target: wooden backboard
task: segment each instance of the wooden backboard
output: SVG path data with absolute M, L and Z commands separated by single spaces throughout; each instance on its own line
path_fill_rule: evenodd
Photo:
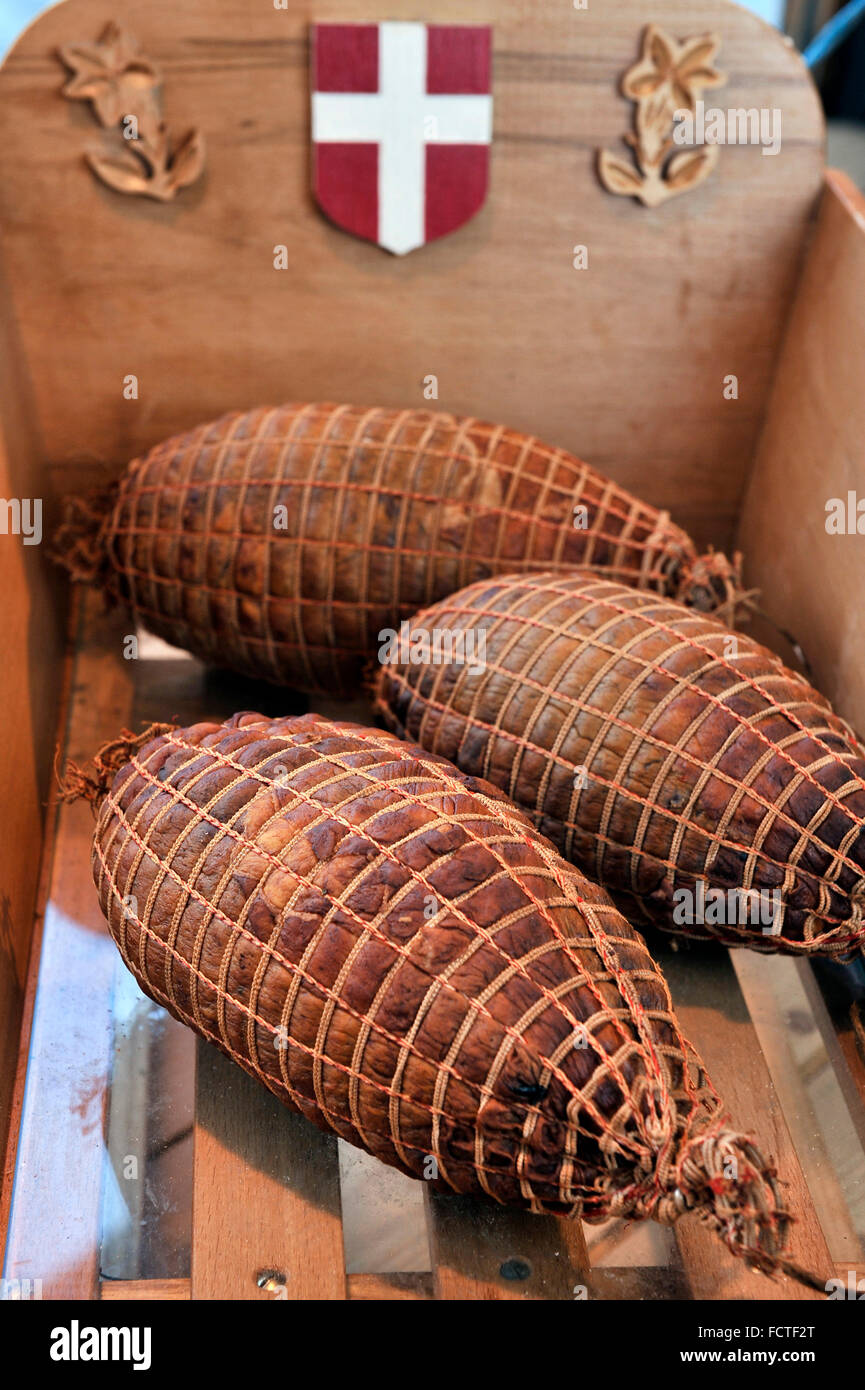
M 0 210 L 3 257 L 33 391 L 51 492 L 99 479 L 160 438 L 231 408 L 298 398 L 423 405 L 423 378 L 438 376 L 440 408 L 494 418 L 570 448 L 670 512 L 700 540 L 728 546 L 823 171 L 823 122 L 816 93 L 801 60 L 778 33 L 727 1 L 593 0 L 589 8 L 494 0 L 289 0 L 288 10 L 234 0 L 131 0 L 118 8 L 96 0 L 65 0 L 28 29 L 0 72 Z M 494 135 L 490 197 L 483 211 L 458 233 L 404 258 L 395 258 L 328 225 L 311 197 L 308 40 L 310 22 L 383 18 L 494 24 Z M 602 190 L 595 168 L 598 148 L 628 153 L 622 141 L 635 109 L 617 89 L 650 20 L 679 38 L 716 31 L 727 85 L 705 95 L 710 105 L 780 109 L 784 126 L 781 153 L 767 158 L 758 145 L 727 146 L 707 183 L 653 211 Z M 58 45 L 97 38 L 111 17 L 130 29 L 164 74 L 164 107 L 172 130 L 200 126 L 209 147 L 205 179 L 166 206 L 112 192 L 94 179 L 82 155 L 105 138 L 85 103 L 65 101 Z M 139 400 L 122 398 L 127 373 L 139 378 Z M 573 268 L 575 245 L 587 246 L 589 269 Z M 724 399 L 724 377 L 738 377 L 739 399 Z M 274 269 L 274 246 L 287 246 L 288 269 Z

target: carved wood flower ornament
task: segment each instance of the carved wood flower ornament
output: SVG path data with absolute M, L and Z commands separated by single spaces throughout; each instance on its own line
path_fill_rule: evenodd
M 63 88 L 63 95 L 71 99 L 88 100 L 93 104 L 100 123 L 107 128 L 119 123 L 125 115 L 136 110 L 159 85 L 161 79 L 155 66 L 140 53 L 136 41 L 127 33 L 111 22 L 99 42 L 70 44 L 60 50 L 61 59 L 75 74 Z
M 99 122 L 109 130 L 122 126 L 122 137 L 112 150 L 87 152 L 87 162 L 100 180 L 116 191 L 170 201 L 180 189 L 196 181 L 204 168 L 204 143 L 199 131 L 192 130 L 173 145 L 161 109 L 159 70 L 140 51 L 134 37 L 111 22 L 96 43 L 72 43 L 61 48 L 58 55 L 73 75 L 62 90 L 68 99 L 89 101 Z
M 713 66 L 721 42 L 715 34 L 698 36 L 679 42 L 651 24 L 644 31 L 640 58 L 628 69 L 621 81 L 622 94 L 635 103 L 634 130 L 622 138 L 633 150 L 635 165 L 608 151 L 599 152 L 598 172 L 602 183 L 609 192 L 637 198 L 648 207 L 655 207 L 670 198 L 697 186 L 709 176 L 718 158 L 718 147 L 706 145 L 680 151 L 668 159 L 674 145 L 671 133 L 677 111 L 694 111 L 702 90 L 723 85 L 727 78 Z
M 621 86 L 624 95 L 635 103 L 660 93 L 669 94 L 674 109 L 693 109 L 701 89 L 724 84 L 725 77 L 711 65 L 720 45 L 719 39 L 711 35 L 695 37 L 680 43 L 666 35 L 654 25 L 649 25 L 644 32 L 641 57 L 624 75 Z

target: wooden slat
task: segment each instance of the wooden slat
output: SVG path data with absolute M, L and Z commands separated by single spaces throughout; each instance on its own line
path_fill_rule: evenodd
M 652 1301 L 660 1298 L 682 1300 L 690 1297 L 682 1271 L 635 1267 L 611 1268 L 592 1270 L 588 1278 L 587 1291 L 589 1298 L 607 1301 Z M 428 1301 L 434 1298 L 433 1277 L 429 1272 L 409 1273 L 355 1274 L 348 1277 L 348 1296 L 353 1301 Z M 99 1297 L 104 1301 L 188 1300 L 191 1296 L 190 1279 L 154 1280 L 102 1280 Z M 836 1277 L 846 1278 L 848 1266 L 836 1266 Z M 855 1267 L 859 1275 L 865 1274 L 865 1266 Z
M 788 1205 L 797 1218 L 790 1239 L 789 1258 L 822 1279 L 832 1277 L 832 1262 L 773 1082 L 727 952 L 710 949 L 675 952 L 653 940 L 656 956 L 665 972 L 683 1029 L 702 1057 L 736 1129 L 755 1138 L 762 1151 L 776 1160 Z M 675 1230 L 692 1295 L 695 1299 L 810 1300 L 821 1296 L 789 1279 L 774 1281 L 748 1269 L 743 1262 L 730 1254 L 715 1234 L 692 1214 L 677 1223 Z
M 267 1270 L 286 1276 L 285 1297 L 289 1300 L 346 1298 L 341 1226 L 336 1139 L 322 1134 L 301 1117 L 290 1113 L 268 1091 L 208 1045 L 198 1042 L 193 1171 L 192 1295 L 195 1299 L 270 1300 L 281 1296 L 275 1283 L 259 1288 L 258 1277 Z M 194 660 L 172 657 L 141 662 L 135 713 L 139 721 L 164 717 L 166 709 L 180 723 L 227 717 L 238 708 L 256 708 L 267 714 L 303 712 L 307 698 L 220 672 L 218 676 Z
M 720 546 L 730 540 L 823 167 L 823 122 L 818 96 L 799 56 L 755 16 L 723 0 L 594 3 L 577 12 L 568 0 L 542 5 L 513 0 L 400 0 L 371 9 L 369 0 L 331 0 L 323 7 L 213 0 L 125 0 L 121 17 L 163 71 L 165 111 L 173 133 L 200 126 L 208 145 L 206 178 L 167 205 L 112 193 L 94 179 L 82 157 L 87 147 L 107 141 L 84 104 L 60 99 L 66 75 L 55 55 L 59 45 L 98 37 L 109 13 L 103 0 L 70 0 L 41 16 L 20 39 L 0 73 L 0 187 L 6 209 L 5 249 L 43 434 L 57 489 L 117 466 L 165 436 L 231 409 L 291 398 L 425 407 L 424 378 L 438 375 L 439 407 L 509 423 L 579 453 Z M 489 204 L 459 232 L 404 258 L 389 255 L 330 226 L 310 197 L 308 24 L 311 18 L 361 22 L 382 18 L 494 25 L 495 129 Z M 642 30 L 650 19 L 679 37 L 714 31 L 722 38 L 718 62 L 730 80 L 711 99 L 724 107 L 783 109 L 783 148 L 775 159 L 751 144 L 725 145 L 711 179 L 653 212 L 603 191 L 595 171 L 599 148 L 631 158 L 622 138 L 633 126 L 634 106 L 621 96 L 620 78 L 638 57 Z M 140 380 L 139 401 L 123 400 L 123 377 L 133 371 Z M 589 269 L 573 269 L 575 243 L 588 246 Z M 724 399 L 724 376 L 738 374 L 739 399 Z M 274 270 L 274 247 L 286 245 L 288 269 Z M 45 245 L 51 246 L 52 275 L 45 277 Z
M 266 1300 L 281 1296 L 278 1285 L 283 1283 L 287 1300 L 346 1298 L 346 1282 L 342 1245 L 336 1137 L 323 1134 L 302 1116 L 290 1113 L 271 1093 L 208 1044 L 198 1041 L 194 1157 L 192 1292 L 193 1299 Z M 268 1270 L 275 1276 L 265 1288 L 259 1281 Z
M 836 1026 L 836 1033 L 838 1044 L 846 1063 L 851 1082 L 855 1088 L 862 1104 L 865 1105 L 865 1055 L 857 1030 L 851 1022 Z
M 797 973 L 827 1053 L 830 1059 L 852 1123 L 856 1130 L 862 1148 L 865 1153 L 865 1016 L 862 1012 L 862 1002 L 847 1006 L 839 1017 L 834 1004 L 830 1007 L 810 962 L 798 961 Z M 848 1052 L 843 1040 L 844 1033 L 849 1033 L 854 1046 L 852 1052 Z
M 410 1273 L 355 1274 L 347 1277 L 348 1297 L 355 1301 L 420 1301 L 433 1299 L 432 1275 L 428 1272 Z M 189 1300 L 191 1296 L 191 1281 L 187 1279 L 155 1279 L 151 1280 L 103 1280 L 100 1286 L 100 1298 L 105 1301 Z
M 810 1195 L 833 1260 L 856 1259 L 864 1253 L 857 1230 L 865 1228 L 865 1113 L 854 1089 L 808 961 L 766 956 L 751 952 L 733 952 L 732 961 L 797 1151 Z
M 190 1300 L 190 1279 L 172 1279 L 132 1280 L 103 1280 L 100 1285 L 99 1295 L 102 1301 L 161 1301 Z
M 429 1272 L 401 1274 L 397 1273 L 363 1274 L 349 1275 L 348 1287 L 349 1299 L 357 1301 L 410 1301 L 429 1300 L 433 1298 L 433 1279 Z
M 89 867 L 94 818 L 88 804 L 81 802 L 60 807 L 41 946 L 6 1254 L 5 1277 L 42 1279 L 44 1298 L 95 1298 L 98 1276 L 98 1230 L 103 1171 L 105 1102 L 111 1059 L 111 989 L 117 955 L 100 912 Z M 82 607 L 69 717 L 68 756 L 83 764 L 128 721 L 132 690 L 131 666 L 119 657 L 128 623 L 119 613 L 107 618 L 96 595 L 88 595 Z
M 463 1197 L 427 1193 L 436 1297 L 445 1300 L 573 1300 L 575 1286 L 586 1285 L 589 1262 L 580 1222 L 538 1216 Z M 503 1267 L 513 1275 L 525 1268 L 526 1277 L 505 1277 Z

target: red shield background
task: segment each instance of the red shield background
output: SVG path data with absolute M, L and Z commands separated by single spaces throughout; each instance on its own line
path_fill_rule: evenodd
M 400 255 L 465 224 L 483 206 L 487 191 L 492 119 L 491 70 L 491 31 L 490 27 L 386 23 L 365 25 L 316 25 L 313 34 L 312 85 L 315 196 L 333 222 Z

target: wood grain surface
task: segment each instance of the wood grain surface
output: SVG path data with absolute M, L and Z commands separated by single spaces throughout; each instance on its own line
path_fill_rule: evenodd
M 423 1301 L 432 1299 L 432 1279 L 428 1272 L 419 1273 L 359 1274 L 348 1277 L 348 1297 L 355 1301 Z M 191 1296 L 191 1280 L 179 1278 L 171 1279 L 103 1281 L 100 1287 L 100 1296 L 103 1301 L 150 1301 L 167 1300 L 176 1301 L 189 1300 Z
M 369 0 L 311 0 L 282 9 L 234 0 L 128 0 L 122 19 L 165 75 L 164 110 L 173 131 L 200 126 L 209 148 L 206 176 L 167 206 L 121 196 L 98 184 L 84 164 L 84 150 L 103 139 L 84 103 L 64 101 L 57 45 L 98 35 L 109 16 L 101 0 L 67 0 L 30 26 L 0 72 L 0 210 L 2 241 L 53 490 L 99 481 L 163 437 L 230 409 L 297 399 L 422 406 L 424 377 L 438 376 L 440 408 L 495 419 L 570 449 L 673 514 L 699 541 L 728 546 L 823 170 L 823 123 L 816 92 L 802 62 L 778 33 L 727 0 L 661 0 L 648 11 L 641 0 L 577 9 L 567 3 L 541 6 L 522 0 L 435 0 L 435 20 L 494 23 L 494 132 L 490 196 L 480 215 L 455 234 L 401 259 L 335 229 L 319 214 L 310 192 L 308 23 L 370 19 Z M 622 153 L 633 110 L 617 89 L 649 19 L 679 38 L 708 30 L 720 35 L 723 107 L 778 108 L 784 117 L 781 153 L 768 158 L 754 145 L 725 146 L 712 177 L 695 192 L 652 211 L 602 190 L 594 163 L 601 147 Z M 387 19 L 429 19 L 429 0 L 392 0 Z M 738 376 L 739 400 L 724 400 L 724 377 Z M 139 379 L 139 400 L 123 399 L 123 378 Z M 588 247 L 589 269 L 572 267 L 576 245 Z M 287 247 L 288 270 L 273 269 L 277 246 Z
M 862 504 L 862 528 L 865 533 L 865 200 L 844 173 L 830 172 L 816 233 L 785 340 L 758 455 L 742 514 L 740 542 L 747 555 L 747 581 L 763 589 L 763 607 L 798 638 L 813 668 L 815 682 L 839 712 L 865 734 L 865 612 L 861 600 L 865 579 L 865 542 L 862 534 L 828 534 L 826 502 L 835 497 L 846 502 L 851 491 Z
M 103 1280 L 100 1285 L 99 1295 L 102 1301 L 188 1301 L 190 1297 L 190 1279 L 178 1278 L 174 1279 L 133 1280 Z
M 708 949 L 674 952 L 664 943 L 656 955 L 669 983 L 682 1028 L 702 1058 L 735 1129 L 754 1138 L 761 1151 L 774 1157 L 789 1209 L 795 1217 L 789 1244 L 789 1258 L 805 1270 L 827 1279 L 832 1277 L 832 1262 L 770 1072 L 730 960 L 730 953 Z M 690 1214 L 674 1227 L 691 1294 L 694 1299 L 810 1301 L 822 1297 L 788 1278 L 773 1280 L 751 1270 L 726 1250 L 715 1233 Z
M 34 923 L 34 910 L 41 862 L 46 799 L 63 671 L 66 607 L 58 575 L 47 572 L 41 545 L 24 543 L 24 536 L 7 531 L 9 499 L 42 500 L 38 434 L 16 326 L 12 317 L 8 291 L 0 273 L 0 511 L 0 593 L 2 597 L 2 661 L 0 665 L 0 801 L 4 808 L 0 853 L 0 1156 L 4 1150 L 11 1121 L 19 1035 L 23 1015 L 24 985 Z M 0 1203 L 9 1196 L 0 1190 Z
M 195 1118 L 192 1266 L 192 1297 L 197 1300 L 269 1300 L 342 1299 L 346 1298 L 336 1137 L 322 1133 L 301 1116 L 290 1112 L 272 1094 L 206 1043 L 198 1042 Z
M 45 496 L 49 516 L 60 492 L 102 481 L 160 438 L 231 408 L 297 398 L 422 405 L 424 377 L 438 375 L 438 407 L 498 419 L 573 450 L 670 513 L 702 542 L 730 545 L 822 179 L 822 118 L 811 78 L 780 36 L 726 0 L 663 0 L 649 12 L 636 0 L 581 11 L 514 0 L 436 0 L 436 21 L 494 23 L 496 108 L 491 193 L 485 211 L 456 235 L 399 260 L 328 225 L 310 197 L 307 32 L 310 21 L 370 19 L 368 0 L 295 3 L 288 12 L 232 0 L 129 0 L 122 17 L 165 73 L 165 112 L 173 130 L 201 125 L 209 146 L 205 179 L 165 208 L 111 193 L 88 173 L 83 152 L 103 138 L 82 104 L 63 101 L 59 44 L 97 36 L 111 14 L 98 0 L 66 0 L 32 25 L 0 70 L 0 270 L 7 281 L 0 379 L 0 483 L 5 494 Z M 865 726 L 858 541 L 824 533 L 824 501 L 862 484 L 865 204 L 843 177 L 832 174 L 779 369 L 739 536 L 772 615 L 795 629 L 839 709 Z M 110 948 L 87 871 L 91 814 L 83 804 L 60 811 L 5 1276 L 43 1279 L 45 1297 L 97 1297 L 99 1196 L 110 1048 Z M 236 1299 L 282 1297 L 260 1274 L 284 1275 L 286 1298 L 428 1298 L 428 1275 L 344 1275 L 335 1141 L 290 1114 L 211 1049 L 199 1048 L 191 1296 Z M 727 83 L 717 104 L 781 109 L 783 150 L 773 159 L 754 147 L 725 147 L 711 179 L 693 194 L 652 211 L 603 192 L 594 171 L 597 148 L 619 149 L 632 111 L 617 89 L 649 18 L 677 36 L 716 30 Z M 64 618 L 42 561 L 0 535 L 0 569 L 14 622 L 0 698 L 17 715 L 0 737 L 0 765 L 16 775 L 15 819 L 0 860 L 0 907 L 9 892 L 12 933 L 0 975 L 0 1017 L 20 1009 L 46 753 Z M 638 1296 L 649 1287 L 644 1270 L 588 1272 L 580 1227 L 433 1196 L 429 1216 L 438 1298 L 572 1298 L 575 1285 L 593 1280 L 594 1297 Z M 828 1277 L 833 1270 L 772 1081 L 729 964 L 719 987 L 702 968 L 671 971 L 676 1004 L 735 1120 L 776 1154 L 797 1217 L 794 1258 Z M 129 717 L 131 672 L 117 656 L 125 625 L 88 609 L 72 695 L 70 754 L 84 760 Z M 799 1298 L 800 1290 L 750 1274 L 694 1219 L 676 1228 L 685 1272 L 651 1271 L 671 1297 Z M 185 1281 L 101 1283 L 102 1298 L 190 1296 Z M 163 717 L 199 707 L 200 685 L 162 685 Z M 426 0 L 392 0 L 387 18 L 430 19 Z M 572 269 L 574 245 L 588 246 L 589 270 Z M 123 377 L 139 377 L 139 400 L 123 400 Z M 12 1072 L 0 1061 L 0 1122 Z M 722 397 L 727 374 L 739 377 L 739 400 Z M 529 1267 L 523 1279 L 501 1274 L 508 1260 Z M 277 245 L 288 247 L 288 270 L 273 269 Z

